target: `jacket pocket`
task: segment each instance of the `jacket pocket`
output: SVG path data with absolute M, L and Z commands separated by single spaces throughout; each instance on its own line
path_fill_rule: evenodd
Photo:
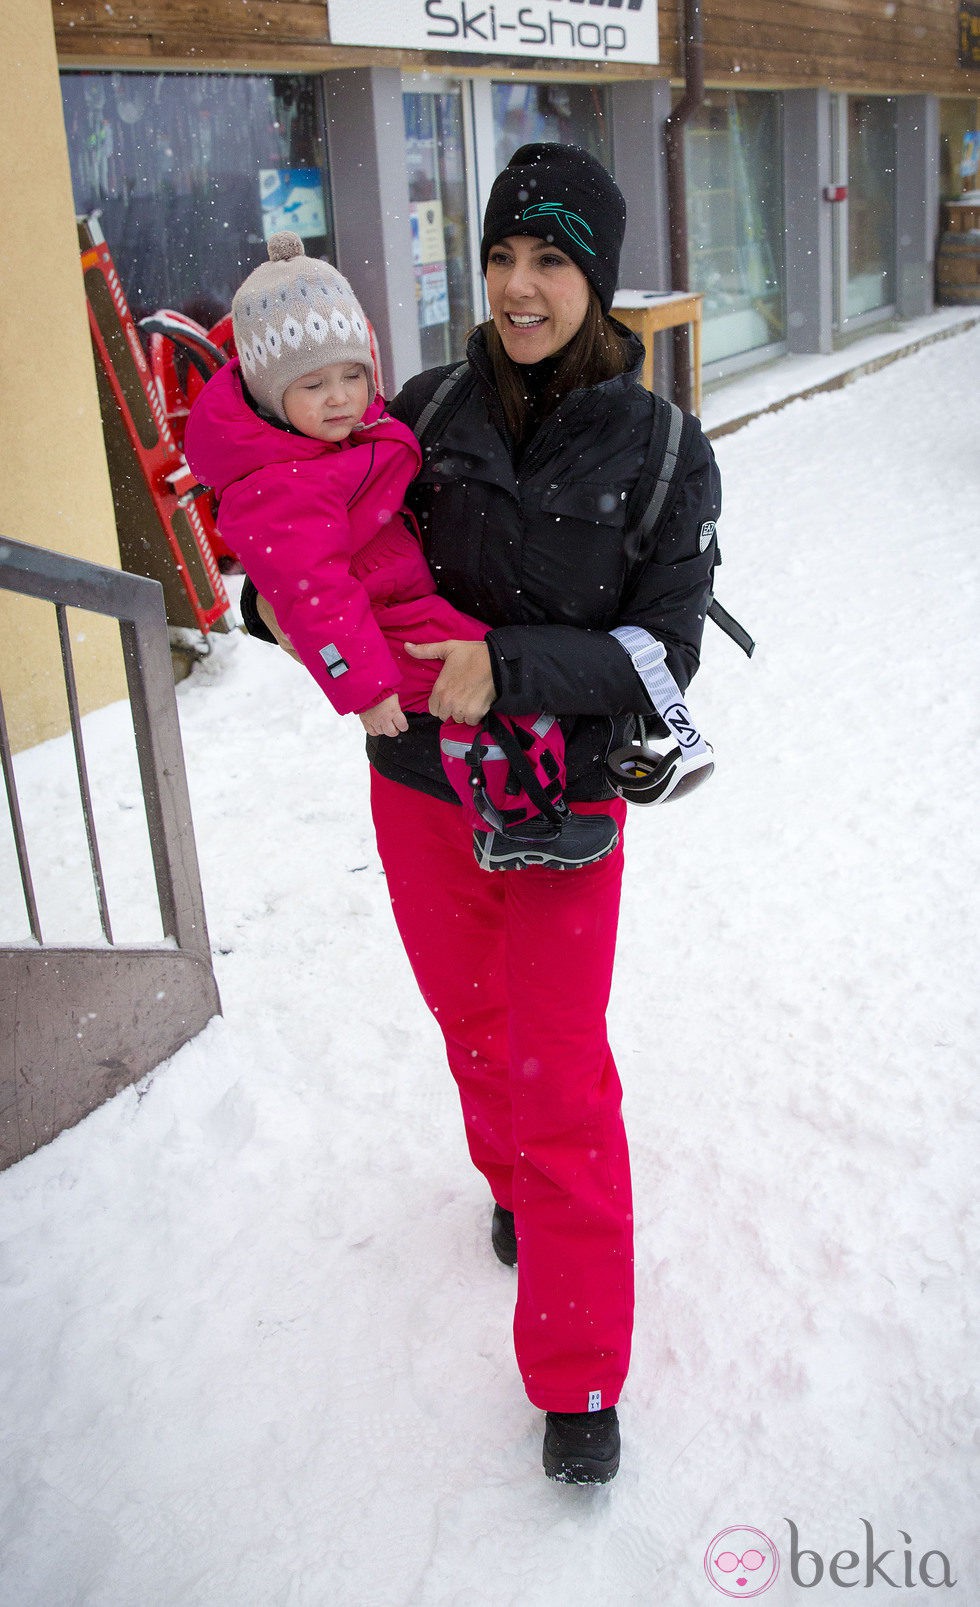
M 576 482 L 548 486 L 543 493 L 538 514 L 529 519 L 523 557 L 523 582 L 531 598 L 542 602 L 550 619 L 587 628 L 603 628 L 617 617 L 625 572 L 624 539 L 626 496 L 620 488 L 607 482 Z
M 423 548 L 439 592 L 461 610 L 489 622 L 503 622 L 512 616 L 507 602 L 519 594 L 519 573 L 515 556 L 519 551 L 520 518 L 510 464 L 489 458 L 436 452 L 426 462 L 408 494 L 420 526 Z

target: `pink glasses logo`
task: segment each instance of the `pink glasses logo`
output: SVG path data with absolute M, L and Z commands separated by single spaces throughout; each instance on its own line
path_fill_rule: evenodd
M 735 1525 L 721 1531 L 710 1541 L 704 1556 L 704 1568 L 708 1579 L 721 1594 L 737 1600 L 746 1600 L 760 1595 L 772 1585 L 779 1573 L 779 1555 L 772 1540 L 760 1530 L 746 1525 Z

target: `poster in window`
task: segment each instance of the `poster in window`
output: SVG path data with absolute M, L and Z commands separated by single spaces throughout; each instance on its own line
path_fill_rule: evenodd
M 411 202 L 410 212 L 413 254 L 413 263 L 425 264 L 445 261 L 445 240 L 442 203 L 438 200 Z
M 448 323 L 450 319 L 446 262 L 441 262 L 416 265 L 415 271 L 419 304 L 419 328 L 425 328 Z
M 959 0 L 958 11 L 959 53 L 959 65 L 966 67 L 980 66 L 980 0 Z
M 266 240 L 275 232 L 288 229 L 305 239 L 325 236 L 327 231 L 321 174 L 319 168 L 292 168 L 288 169 L 260 169 L 259 178 L 263 233 Z

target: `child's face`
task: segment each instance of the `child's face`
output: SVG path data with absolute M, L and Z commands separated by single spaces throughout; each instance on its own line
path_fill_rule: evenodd
M 327 364 L 292 382 L 283 395 L 283 411 L 289 423 L 303 434 L 317 440 L 336 443 L 345 440 L 360 421 L 367 409 L 369 393 L 367 375 L 362 365 L 355 363 Z

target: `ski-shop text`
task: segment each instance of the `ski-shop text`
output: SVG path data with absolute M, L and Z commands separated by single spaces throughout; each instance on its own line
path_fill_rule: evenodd
M 486 43 L 497 43 L 505 53 L 509 44 L 523 47 L 538 45 L 553 49 L 567 46 L 569 56 L 581 50 L 609 57 L 624 51 L 627 44 L 626 30 L 619 24 L 585 20 L 579 21 L 555 14 L 553 9 L 531 4 L 520 6 L 515 11 L 498 1 L 482 6 L 472 0 L 425 0 L 425 15 L 432 25 L 426 29 L 426 38 L 434 40 L 461 39 Z

